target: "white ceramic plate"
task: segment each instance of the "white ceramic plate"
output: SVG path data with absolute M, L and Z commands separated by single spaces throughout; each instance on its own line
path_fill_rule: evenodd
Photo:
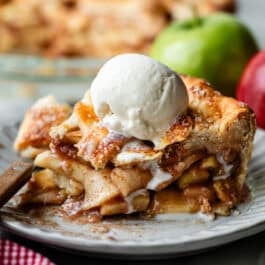
M 252 199 L 250 202 L 240 206 L 238 210 L 230 217 L 220 217 L 213 221 L 208 220 L 199 215 L 185 215 L 181 214 L 167 215 L 162 215 L 150 220 L 145 220 L 137 218 L 121 219 L 110 219 L 106 220 L 101 223 L 91 224 L 83 224 L 71 223 L 49 212 L 45 216 L 40 218 L 30 214 L 26 215 L 20 212 L 4 209 L 1 212 L 1 224 L 5 227 L 14 232 L 25 237 L 54 246 L 75 251 L 82 252 L 86 254 L 95 253 L 101 253 L 115 255 L 119 255 L 119 257 L 144 258 L 159 258 L 167 256 L 172 256 L 187 255 L 191 253 L 224 244 L 247 236 L 252 235 L 265 229 L 265 132 L 260 130 L 256 133 L 253 157 L 250 164 L 249 170 L 248 183 L 252 192 Z M 2 127 L 0 131 L 0 169 L 3 171 L 17 157 L 12 150 L 12 143 L 17 131 L 17 125 Z

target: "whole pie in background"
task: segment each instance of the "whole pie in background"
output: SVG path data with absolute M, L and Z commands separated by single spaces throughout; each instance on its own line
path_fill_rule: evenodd
M 69 57 L 74 56 L 97 57 L 109 57 L 119 53 L 130 52 L 139 52 L 143 53 L 147 52 L 154 39 L 161 30 L 172 21 L 208 14 L 219 11 L 224 11 L 233 12 L 235 8 L 234 0 L 96 0 L 47 0 L 43 1 L 35 0 L 0 0 L 0 33 L 1 37 L 0 48 L 0 53 L 11 53 L 9 52 L 36 54 L 51 57 Z

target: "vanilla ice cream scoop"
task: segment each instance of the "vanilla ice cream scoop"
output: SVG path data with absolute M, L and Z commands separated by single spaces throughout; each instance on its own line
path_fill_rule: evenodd
M 174 72 L 164 65 L 154 60 L 147 56 L 138 54 L 124 54 L 114 57 L 105 63 L 94 80 L 91 86 L 91 98 L 96 114 L 100 118 L 102 125 L 106 127 L 110 130 L 116 131 L 128 137 L 134 137 L 143 140 L 148 140 L 153 142 L 155 146 L 164 135 L 167 129 L 175 122 L 177 117 L 186 111 L 188 104 L 188 95 L 184 84 L 179 76 Z

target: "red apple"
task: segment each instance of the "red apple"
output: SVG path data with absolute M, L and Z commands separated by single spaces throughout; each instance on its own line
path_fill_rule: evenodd
M 265 50 L 257 53 L 250 61 L 247 65 L 243 73 L 238 86 L 237 91 L 237 98 L 242 101 L 248 104 L 255 112 L 258 126 L 265 129 Z

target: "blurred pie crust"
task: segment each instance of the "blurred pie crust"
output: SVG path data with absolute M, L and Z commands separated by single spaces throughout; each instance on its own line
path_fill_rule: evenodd
M 235 8 L 234 0 L 96 0 L 47 0 L 43 1 L 35 0 L 0 0 L 0 32 L 1 36 L 0 49 L 1 53 L 12 52 L 27 53 L 41 55 L 51 57 L 70 57 L 74 56 L 89 57 L 109 57 L 120 53 L 131 52 L 143 53 L 147 52 L 151 44 L 160 31 L 173 20 L 179 20 L 213 13 L 219 11 L 224 11 L 233 12 Z

